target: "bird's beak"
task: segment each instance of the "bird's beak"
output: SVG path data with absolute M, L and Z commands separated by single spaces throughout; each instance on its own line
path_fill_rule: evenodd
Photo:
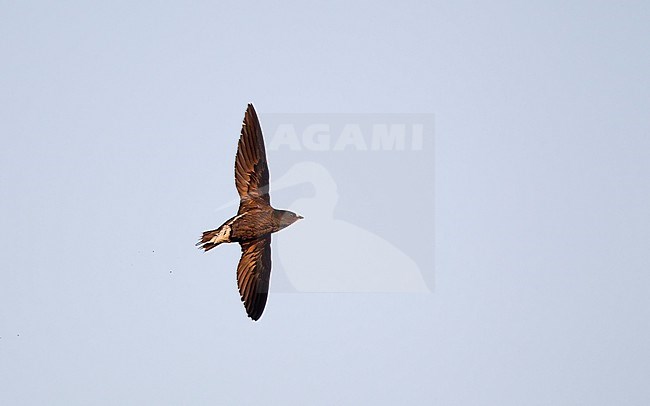
M 300 215 L 297 215 L 297 218 L 300 219 L 304 219 L 304 217 Z

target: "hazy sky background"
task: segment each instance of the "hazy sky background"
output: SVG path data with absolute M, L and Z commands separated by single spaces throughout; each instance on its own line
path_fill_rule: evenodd
M 650 7 L 647 2 L 400 2 L 330 2 L 318 4 L 267 2 L 103 2 L 23 2 L 0 5 L 0 344 L 0 404 L 274 404 L 599 405 L 646 405 L 650 403 L 650 301 L 648 297 L 650 277 Z M 427 113 L 435 115 L 435 173 L 413 173 L 435 189 L 435 206 L 434 231 L 413 223 L 401 224 L 406 239 L 435 234 L 435 286 L 430 294 L 278 293 L 271 296 L 264 317 L 256 324 L 245 316 L 233 278 L 240 248 L 230 244 L 205 255 L 192 246 L 199 233 L 232 215 L 215 207 L 236 196 L 232 178 L 233 155 L 246 103 L 251 102 L 263 113 Z M 369 179 L 390 194 L 401 179 Z M 282 232 L 300 239 L 300 224 Z M 278 195 L 273 203 L 284 208 L 291 202 Z M 394 210 L 407 212 L 412 195 Z

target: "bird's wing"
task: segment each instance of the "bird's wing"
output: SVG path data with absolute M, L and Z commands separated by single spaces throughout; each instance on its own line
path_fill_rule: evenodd
M 252 104 L 248 104 L 243 123 L 235 162 L 235 182 L 240 198 L 240 204 L 239 213 L 245 212 L 249 205 L 264 203 L 270 206 L 269 185 L 269 173 L 261 127 L 256 113 Z
M 239 291 L 248 315 L 252 320 L 258 320 L 264 310 L 268 295 L 271 269 L 271 234 L 258 239 L 246 242 L 241 242 L 242 255 L 237 268 L 237 278 Z

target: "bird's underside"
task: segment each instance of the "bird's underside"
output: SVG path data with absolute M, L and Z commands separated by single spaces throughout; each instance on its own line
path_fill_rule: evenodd
M 273 209 L 270 204 L 269 187 L 269 174 L 260 124 L 253 106 L 249 104 L 244 118 L 235 161 L 235 183 L 240 199 L 239 209 L 237 215 L 228 220 L 217 229 L 204 232 L 197 245 L 203 250 L 208 251 L 222 243 L 237 242 L 241 245 L 242 254 L 237 269 L 238 288 L 248 316 L 254 320 L 259 320 L 264 310 L 268 296 L 271 266 L 271 234 L 293 223 L 301 217 L 287 211 Z
M 201 239 L 197 245 L 201 245 L 201 248 L 207 251 L 217 246 L 222 243 L 239 242 L 249 242 L 265 236 L 278 230 L 273 227 L 272 215 L 273 210 L 269 205 L 266 210 L 255 209 L 244 212 L 235 216 L 227 221 L 217 229 L 204 232 Z

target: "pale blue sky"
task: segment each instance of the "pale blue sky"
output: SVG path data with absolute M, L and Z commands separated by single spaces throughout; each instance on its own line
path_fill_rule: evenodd
M 4 405 L 280 404 L 593 405 L 647 405 L 650 401 L 649 271 L 650 267 L 650 8 L 647 2 L 331 2 L 316 4 L 301 2 L 203 2 L 164 4 L 157 2 L 24 2 L 3 2 L 0 11 L 0 191 L 0 403 Z M 418 171 L 424 194 L 435 184 L 435 211 L 421 213 L 435 228 L 407 220 L 396 230 L 415 240 L 435 234 L 435 270 L 432 293 L 274 293 L 259 324 L 246 318 L 233 280 L 240 248 L 228 244 L 206 255 L 192 247 L 199 234 L 235 213 L 215 209 L 236 196 L 232 178 L 233 158 L 243 112 L 249 101 L 262 113 L 422 113 L 435 115 L 435 172 Z M 399 194 L 402 177 L 369 179 L 390 194 Z M 298 191 L 273 197 L 278 207 L 288 207 Z M 282 232 L 288 238 L 301 239 L 300 224 Z M 394 209 L 407 213 L 417 190 Z M 323 235 L 320 244 L 337 237 Z

